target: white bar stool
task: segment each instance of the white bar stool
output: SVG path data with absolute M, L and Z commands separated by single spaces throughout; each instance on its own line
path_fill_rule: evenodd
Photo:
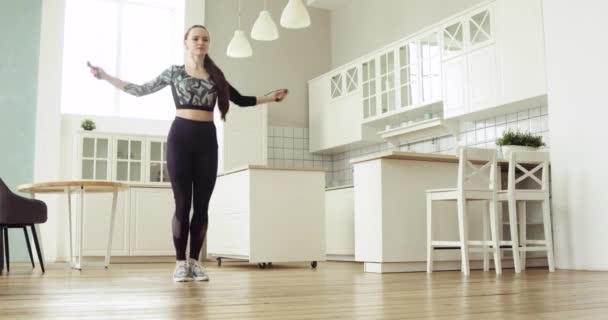
M 427 272 L 431 273 L 433 269 L 433 253 L 435 249 L 448 249 L 459 247 L 461 252 L 461 267 L 466 276 L 470 274 L 469 261 L 469 246 L 481 246 L 484 256 L 484 270 L 489 270 L 489 264 L 487 252 L 488 247 L 492 247 L 494 257 L 496 274 L 500 274 L 502 270 L 500 256 L 500 249 L 498 239 L 498 229 L 496 193 L 497 189 L 497 169 L 496 150 L 487 149 L 461 148 L 459 154 L 458 179 L 456 188 L 450 189 L 434 189 L 426 191 L 427 203 Z M 457 205 L 459 235 L 460 241 L 439 241 L 433 240 L 433 230 L 432 207 L 433 201 L 455 201 Z M 483 215 L 484 241 L 468 241 L 467 205 L 468 201 L 484 201 L 489 207 L 491 241 L 487 241 L 487 224 L 486 220 L 487 210 L 484 210 Z M 488 182 L 487 188 L 479 188 L 478 178 Z M 472 185 L 476 181 L 476 186 Z M 481 166 L 477 166 L 480 162 Z
M 511 152 L 509 156 L 508 179 L 508 186 L 506 190 L 498 190 L 497 195 L 497 202 L 508 202 L 509 221 L 511 233 L 511 241 L 501 241 L 500 244 L 511 244 L 513 252 L 513 260 L 516 273 L 525 268 L 527 251 L 546 251 L 549 269 L 552 273 L 555 269 L 554 262 L 552 232 L 552 226 L 550 210 L 549 169 L 549 154 L 545 152 Z M 527 201 L 540 201 L 542 205 L 543 223 L 545 240 L 528 240 L 526 224 L 526 205 Z M 522 182 L 530 180 L 540 185 L 540 189 L 517 187 Z M 517 220 L 518 206 L 519 208 L 519 220 L 520 232 L 517 236 Z M 540 178 L 538 172 L 541 171 Z

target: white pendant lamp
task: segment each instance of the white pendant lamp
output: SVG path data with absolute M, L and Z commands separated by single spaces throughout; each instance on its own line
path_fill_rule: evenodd
M 277 27 L 272 18 L 269 12 L 266 8 L 266 0 L 264 0 L 264 9 L 261 11 L 259 16 L 253 26 L 251 33 L 251 38 L 261 41 L 270 41 L 278 39 L 278 32 Z
M 310 25 L 310 17 L 306 8 L 300 0 L 289 0 L 281 15 L 280 22 L 281 26 L 292 29 L 305 28 Z
M 246 37 L 245 33 L 241 29 L 241 24 L 240 17 L 241 11 L 240 0 L 238 0 L 238 29 L 234 33 L 233 37 L 230 42 L 227 49 L 227 56 L 235 58 L 244 58 L 252 56 L 252 49 L 250 44 Z

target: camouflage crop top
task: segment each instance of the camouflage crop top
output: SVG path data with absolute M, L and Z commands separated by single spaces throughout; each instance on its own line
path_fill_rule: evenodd
M 175 103 L 176 109 L 194 109 L 208 111 L 213 111 L 217 98 L 217 94 L 214 82 L 210 79 L 202 79 L 193 77 L 187 74 L 184 65 L 179 66 L 173 65 L 165 70 L 156 78 L 142 85 L 138 85 L 130 83 L 126 84 L 123 91 L 138 97 L 150 94 L 170 85 Z M 234 88 L 229 83 L 229 97 L 231 101 L 238 105 L 243 107 L 256 105 L 258 99 L 253 96 L 243 96 Z

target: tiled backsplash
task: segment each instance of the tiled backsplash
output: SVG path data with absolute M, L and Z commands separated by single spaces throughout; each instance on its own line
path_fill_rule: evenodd
M 326 185 L 331 185 L 332 174 L 332 155 L 311 154 L 309 150 L 308 128 L 278 127 L 268 127 L 268 166 L 280 167 L 284 166 L 289 167 L 322 168 L 329 172 L 326 176 Z
M 324 168 L 328 171 L 325 184 L 329 187 L 345 185 L 349 185 L 353 183 L 351 159 L 359 156 L 376 154 L 386 150 L 396 149 L 400 151 L 409 151 L 425 153 L 455 154 L 458 145 L 486 148 L 496 148 L 495 140 L 507 129 L 526 131 L 541 135 L 545 143 L 549 146 L 549 139 L 548 114 L 547 107 L 543 106 L 476 121 L 463 121 L 459 130 L 458 138 L 450 135 L 429 138 L 419 141 L 404 143 L 395 148 L 387 142 L 331 155 L 314 155 L 308 152 L 308 129 L 301 128 L 270 127 L 268 133 L 268 144 L 269 166 L 294 166 Z

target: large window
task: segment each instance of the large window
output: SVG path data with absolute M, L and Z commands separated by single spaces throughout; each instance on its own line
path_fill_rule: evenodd
M 183 63 L 184 0 L 66 0 L 62 82 L 61 111 L 65 113 L 157 119 L 172 119 L 175 113 L 171 91 L 168 87 L 154 94 L 138 98 L 117 90 L 108 83 L 103 83 L 92 77 L 86 65 L 87 61 L 100 66 L 108 73 L 128 82 L 142 84 L 154 78 L 170 65 Z

